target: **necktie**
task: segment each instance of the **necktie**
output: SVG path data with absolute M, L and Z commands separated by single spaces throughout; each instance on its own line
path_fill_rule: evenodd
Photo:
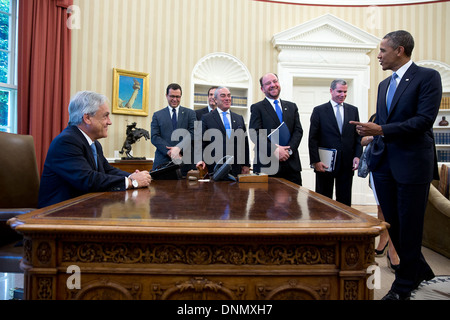
M 391 105 L 396 89 L 397 85 L 396 78 L 399 76 L 394 72 L 391 78 L 387 96 L 387 109 L 389 113 Z
M 225 127 L 228 138 L 232 137 L 231 136 L 231 128 L 230 124 L 226 115 L 227 115 L 227 113 L 226 111 L 222 112 L 224 125 L 224 127 Z
M 97 152 L 95 144 L 95 142 L 93 142 L 90 146 L 93 153 L 94 158 L 96 167 L 98 167 L 97 158 Z
M 342 130 L 343 122 L 342 117 L 340 111 L 340 107 L 341 105 L 339 104 L 337 105 L 336 106 L 337 109 L 336 114 L 336 118 L 340 133 L 342 134 Z
M 177 128 L 177 117 L 175 108 L 173 108 L 172 111 L 172 120 L 173 130 L 176 130 Z
M 282 111 L 279 105 L 279 101 L 277 100 L 274 101 L 276 112 L 280 121 L 281 124 L 283 121 L 283 116 Z

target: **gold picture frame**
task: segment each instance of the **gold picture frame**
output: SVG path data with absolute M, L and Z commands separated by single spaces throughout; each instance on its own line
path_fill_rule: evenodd
M 148 116 L 148 103 L 149 99 L 148 95 L 149 89 L 149 74 L 146 73 L 130 71 L 114 68 L 113 71 L 113 88 L 112 111 L 113 114 L 118 114 L 140 116 Z

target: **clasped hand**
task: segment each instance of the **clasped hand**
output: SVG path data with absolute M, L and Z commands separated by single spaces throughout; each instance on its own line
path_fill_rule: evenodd
M 276 144 L 277 148 L 274 153 L 278 160 L 284 162 L 282 161 L 286 161 L 290 158 L 289 149 L 290 151 L 290 146 L 281 146 L 277 145 Z
M 149 186 L 152 179 L 151 176 L 148 171 L 142 171 L 136 170 L 134 173 L 129 176 L 129 178 L 130 178 L 137 181 L 138 183 L 138 187 L 140 188 Z

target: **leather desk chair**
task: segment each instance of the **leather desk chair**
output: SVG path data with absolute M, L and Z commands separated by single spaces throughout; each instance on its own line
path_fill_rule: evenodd
M 6 133 L 0 131 L 0 272 L 8 273 L 6 272 L 22 273 L 20 266 L 20 259 L 22 258 L 23 248 L 17 245 L 23 237 L 7 225 L 7 221 L 12 218 L 31 211 L 37 208 L 39 185 L 39 174 L 37 166 L 34 144 L 34 140 L 32 136 Z

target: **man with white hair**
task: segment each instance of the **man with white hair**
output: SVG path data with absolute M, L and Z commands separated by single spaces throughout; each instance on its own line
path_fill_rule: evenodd
M 91 192 L 118 191 L 135 188 L 147 187 L 151 181 L 151 177 L 148 171 L 136 171 L 131 175 L 110 165 L 104 156 L 101 145 L 97 140 L 103 138 L 107 138 L 108 128 L 112 123 L 109 117 L 110 113 L 107 98 L 103 95 L 93 92 L 83 91 L 77 93 L 72 99 L 69 105 L 69 124 L 52 142 L 48 151 L 40 184 L 39 199 L 38 207 L 40 208 L 52 205 Z

